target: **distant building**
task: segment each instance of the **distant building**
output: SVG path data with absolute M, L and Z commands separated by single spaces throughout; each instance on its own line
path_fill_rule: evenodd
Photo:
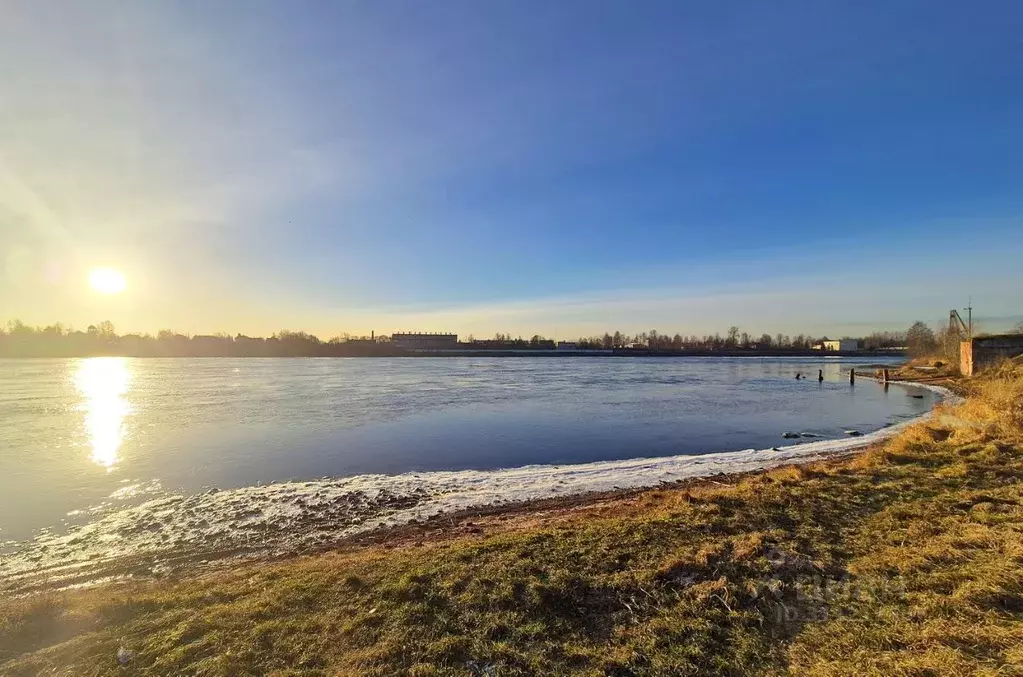
M 558 341 L 556 350 L 569 350 L 567 351 L 575 350 L 579 350 L 579 346 L 576 342 L 564 341 Z
M 331 341 L 341 343 L 347 348 L 358 348 L 362 349 L 369 348 L 375 348 L 378 344 L 375 335 L 375 331 L 371 331 L 370 337 L 357 337 L 345 336 L 341 341 Z
M 458 349 L 458 334 L 428 333 L 395 333 L 391 338 L 393 346 L 402 349 L 415 350 Z
M 841 339 L 839 340 L 829 340 L 823 341 L 813 346 L 814 350 L 820 350 L 826 352 L 851 352 L 859 350 L 858 341 L 855 339 Z

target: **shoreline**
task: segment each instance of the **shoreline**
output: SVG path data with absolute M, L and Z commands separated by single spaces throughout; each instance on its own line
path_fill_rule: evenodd
M 1017 363 L 955 386 L 965 399 L 883 441 L 823 460 L 743 473 L 688 479 L 651 488 L 569 496 L 461 511 L 375 531 L 299 556 L 223 561 L 211 566 L 185 566 L 161 578 L 109 579 L 101 585 L 48 594 L 0 595 L 0 672 L 7 674 L 258 674 L 347 675 L 720 674 L 966 674 L 1014 672 L 1023 664 L 1023 577 L 1018 566 L 1023 553 L 1023 364 Z
M 661 487 L 676 487 L 712 478 L 744 476 L 780 467 L 845 457 L 881 442 L 933 415 L 933 408 L 920 416 L 855 437 L 824 439 L 757 450 L 751 449 L 662 457 L 646 457 L 565 465 L 535 465 L 489 471 L 450 471 L 360 476 L 299 482 L 287 482 L 155 499 L 131 508 L 122 509 L 58 535 L 45 535 L 21 544 L 0 564 L 0 589 L 17 592 L 88 585 L 114 578 L 156 578 L 178 575 L 197 566 L 206 570 L 243 561 L 273 561 L 366 543 L 385 544 L 387 533 L 415 533 L 418 525 L 436 525 L 470 515 L 528 514 L 548 504 L 554 509 L 583 506 Z M 946 402 L 956 395 L 942 386 L 895 380 L 896 385 L 925 388 L 939 393 Z
M 257 360 L 274 359 L 333 359 L 362 358 L 484 357 L 516 358 L 523 357 L 656 357 L 685 358 L 776 358 L 780 357 L 795 358 L 826 359 L 847 358 L 906 360 L 905 352 L 865 351 L 766 350 L 671 351 L 636 349 L 595 349 L 563 350 L 520 349 L 506 350 L 475 349 L 433 350 L 408 350 L 388 349 L 379 351 L 353 351 L 349 353 L 326 354 L 272 355 L 215 354 L 128 354 L 124 351 L 99 352 L 84 354 L 40 355 L 0 355 L 0 359 L 13 360 L 87 359 L 105 357 L 140 359 L 253 359 Z

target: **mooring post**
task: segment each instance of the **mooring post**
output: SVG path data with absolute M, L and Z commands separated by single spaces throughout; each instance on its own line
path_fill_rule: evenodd
M 889 371 L 887 368 L 883 369 L 883 381 L 886 385 L 889 381 Z
M 851 386 L 855 383 L 855 371 L 854 369 L 850 369 L 850 373 L 849 380 Z

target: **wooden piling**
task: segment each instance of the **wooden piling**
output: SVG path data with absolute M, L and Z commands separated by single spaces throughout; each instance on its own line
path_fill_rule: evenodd
M 887 368 L 883 369 L 883 381 L 886 385 L 889 381 L 889 371 Z
M 855 371 L 854 369 L 850 369 L 850 373 L 849 380 L 851 386 L 855 383 Z

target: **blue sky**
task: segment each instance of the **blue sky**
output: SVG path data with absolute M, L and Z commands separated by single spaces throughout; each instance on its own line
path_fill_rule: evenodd
M 736 324 L 752 332 L 852 334 L 941 319 L 971 296 L 986 327 L 997 330 L 1022 320 L 1023 265 L 1023 6 L 1010 2 L 749 3 L 483 2 L 238 3 L 12 3 L 0 28 L 0 190 L 0 315 L 36 323 L 113 321 L 121 330 L 268 333 L 286 326 L 324 335 L 410 329 L 573 336 L 606 330 L 707 333 Z M 99 264 L 123 269 L 130 286 L 121 297 L 97 297 L 83 282 Z

